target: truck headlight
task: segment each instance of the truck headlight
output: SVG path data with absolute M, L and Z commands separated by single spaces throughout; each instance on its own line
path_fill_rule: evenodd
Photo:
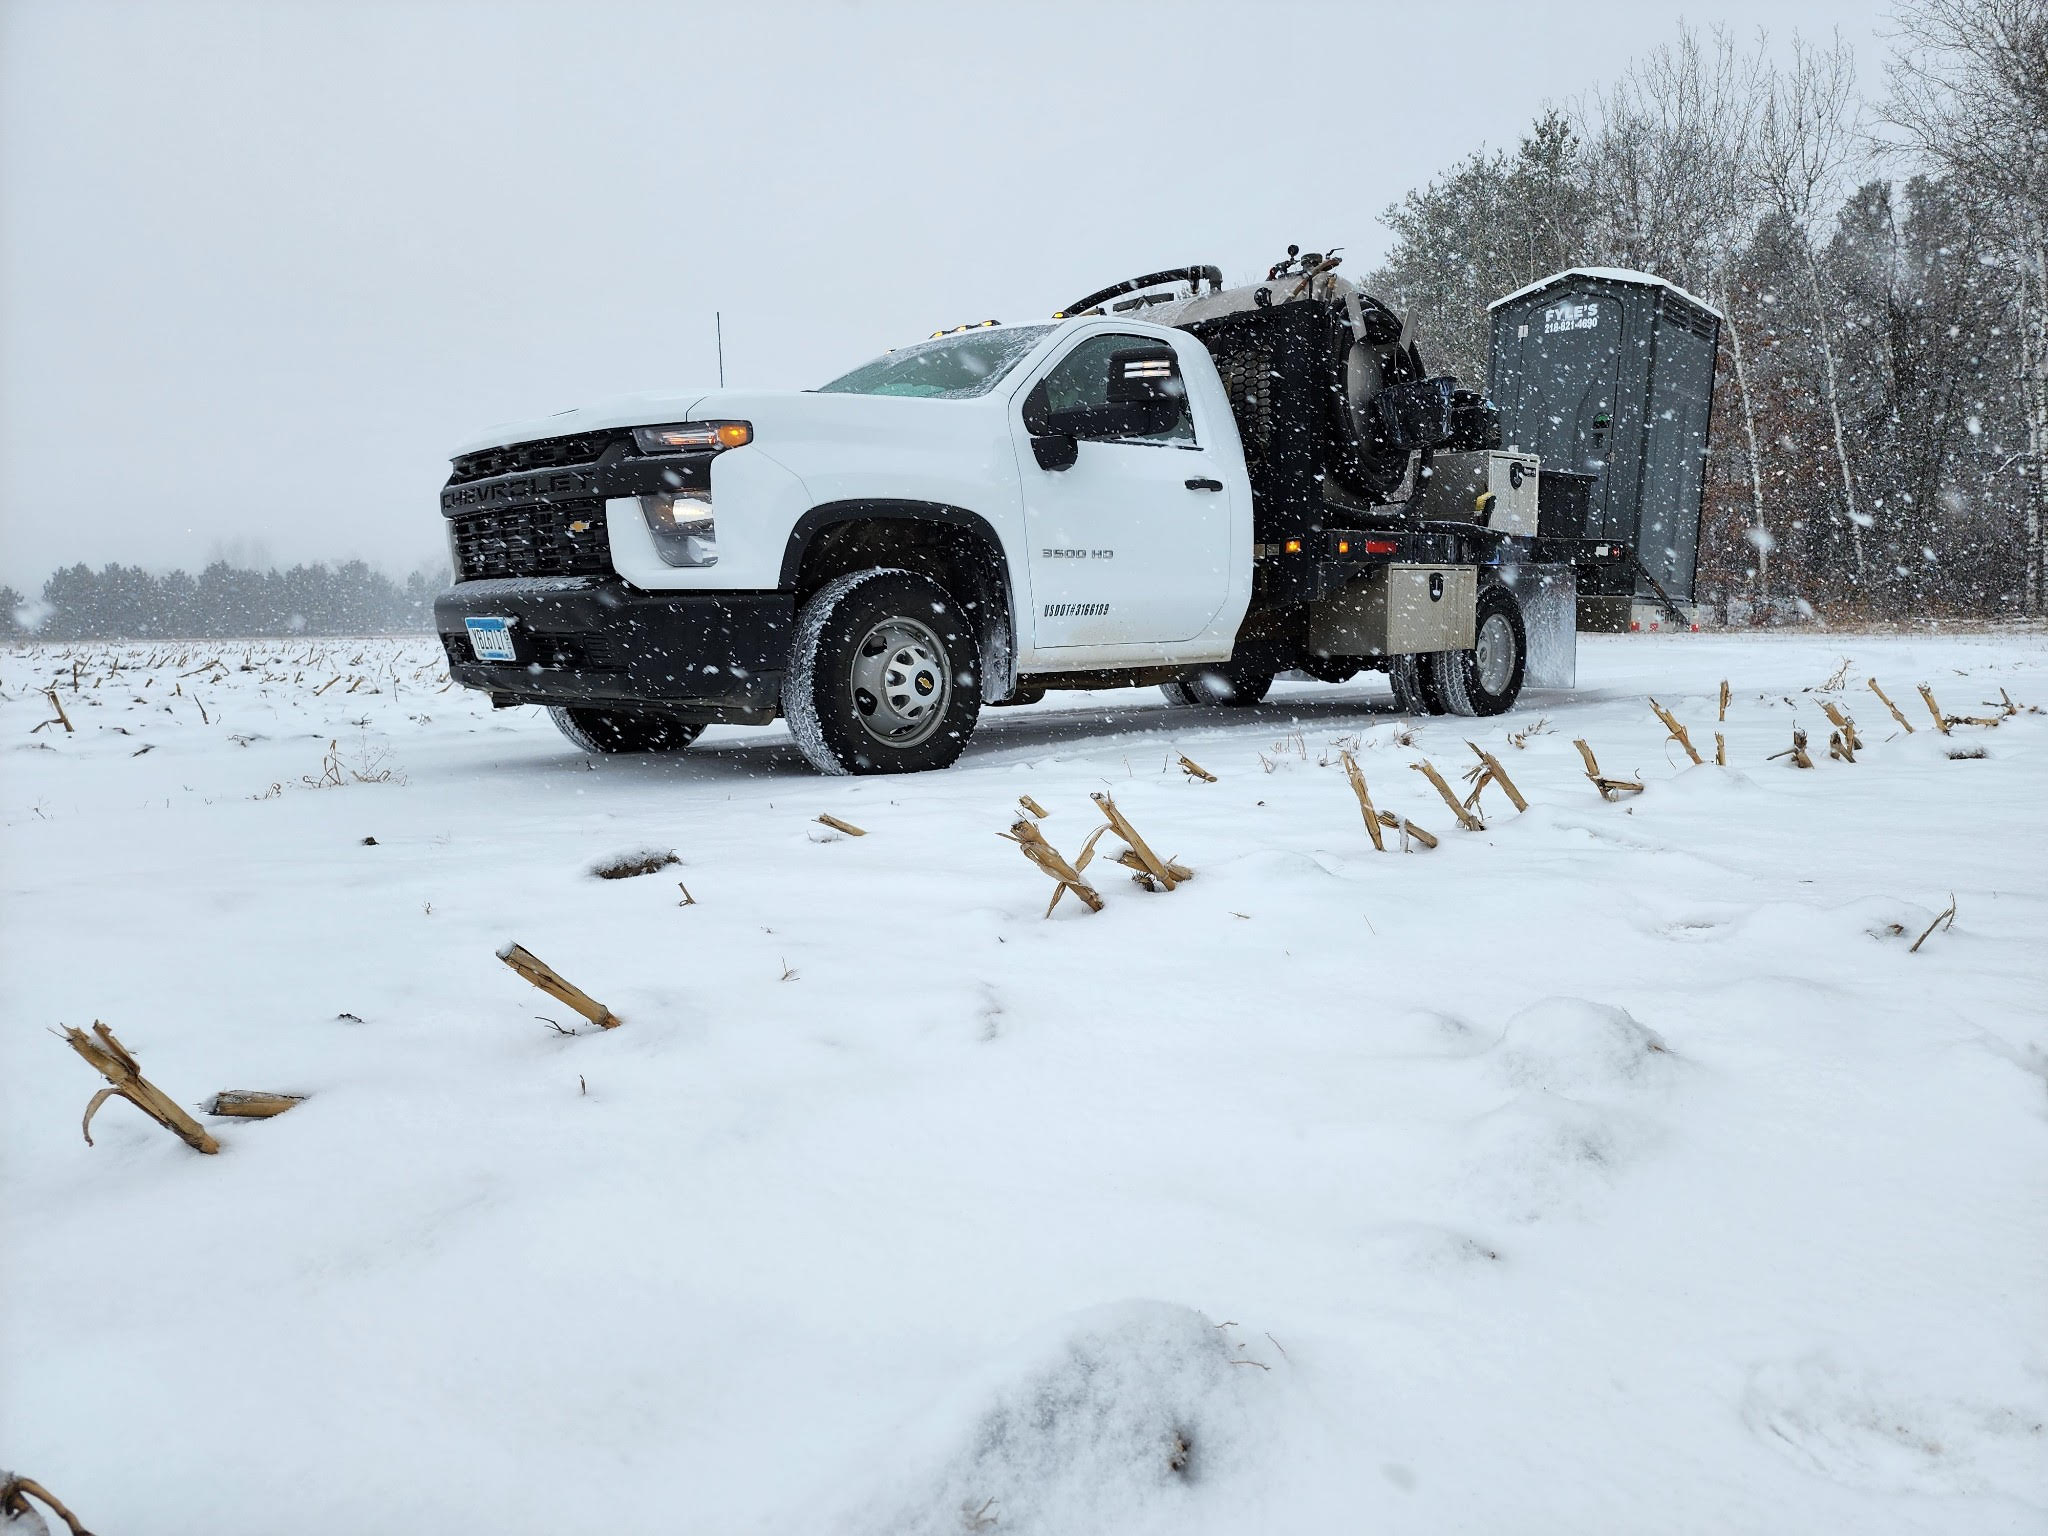
M 705 421 L 665 425 L 636 427 L 632 429 L 636 443 L 644 453 L 699 451 L 717 451 L 746 445 L 752 441 L 753 431 L 750 423 L 742 421 Z
M 684 490 L 638 497 L 642 512 L 661 560 L 672 567 L 703 567 L 717 563 L 715 520 L 708 490 Z

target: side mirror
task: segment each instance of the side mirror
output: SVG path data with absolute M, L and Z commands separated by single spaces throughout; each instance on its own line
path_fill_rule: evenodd
M 1022 410 L 1022 420 L 1029 436 L 1036 461 L 1043 470 L 1054 472 L 1071 468 L 1078 459 L 1078 437 L 1071 432 L 1055 426 L 1049 404 L 1049 394 L 1045 381 L 1041 379 L 1027 394 Z
M 1030 440 L 1035 458 L 1042 470 L 1054 472 L 1070 469 L 1078 461 L 1079 439 L 1071 434 L 1032 435 Z
M 1109 355 L 1103 404 L 1052 410 L 1045 380 L 1041 380 L 1025 397 L 1021 417 L 1041 467 L 1050 471 L 1064 470 L 1076 463 L 1080 441 L 1154 437 L 1169 432 L 1185 413 L 1186 388 L 1173 347 L 1162 344 L 1122 349 Z

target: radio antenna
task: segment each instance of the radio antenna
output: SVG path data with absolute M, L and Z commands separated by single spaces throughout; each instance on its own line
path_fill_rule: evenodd
M 716 330 L 719 385 L 722 390 L 725 386 L 725 369 L 723 357 L 722 330 L 722 312 L 715 311 L 715 324 Z

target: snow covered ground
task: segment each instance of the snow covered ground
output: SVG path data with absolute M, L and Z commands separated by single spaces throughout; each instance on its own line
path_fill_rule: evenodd
M 585 759 L 530 709 L 496 714 L 443 679 L 430 642 L 19 648 L 0 657 L 5 1023 L 0 1038 L 0 1462 L 42 1480 L 100 1532 L 1445 1532 L 2007 1532 L 2048 1526 L 2048 715 L 1936 734 L 1914 684 L 1959 716 L 2048 701 L 2048 636 L 1955 636 L 1646 636 L 1588 641 L 1576 695 L 1533 696 L 1501 722 L 1404 721 L 1378 682 L 1284 686 L 1257 712 L 1203 714 L 1122 692 L 991 713 L 956 770 L 900 780 L 815 778 L 780 731 L 719 731 L 670 759 Z M 109 1022 L 157 1084 L 193 1107 L 226 1087 L 309 1094 L 281 1119 L 211 1122 L 223 1151 L 203 1158 L 116 1100 L 78 1136 L 97 1078 L 48 1029 Z M 1194 881 L 1149 895 L 1101 859 L 1092 915 L 997 838 L 1028 793 L 1069 856 L 1099 820 L 1088 792 L 1103 789 Z M 1426 754 L 1461 790 L 1470 737 L 1502 757 L 1531 808 L 1486 790 L 1484 832 L 1461 831 L 1413 763 Z M 600 1034 L 493 958 L 518 940 L 624 1017 Z M 1437 834 L 1435 851 L 1372 851 L 1337 754 L 1349 744 L 1379 803 Z M 1866 745 L 1855 764 L 1828 759 L 1823 700 L 1853 713 Z M 1583 776 L 1573 736 L 1645 793 L 1607 804 Z M 650 846 L 682 862 L 640 878 L 595 879 L 595 862 Z M 1710 757 L 1692 768 L 1649 711 L 1652 692 Z M 1907 736 L 1863 683 L 1874 675 L 1919 729 Z M 1818 766 L 1773 761 L 1801 723 Z M 1908 951 L 1954 894 L 1956 919 Z

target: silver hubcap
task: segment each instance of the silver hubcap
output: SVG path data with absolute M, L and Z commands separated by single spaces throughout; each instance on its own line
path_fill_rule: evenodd
M 1479 631 L 1476 648 L 1477 675 L 1481 690 L 1490 695 L 1499 695 L 1506 689 L 1512 677 L 1514 661 L 1514 639 L 1511 625 L 1503 615 L 1496 613 L 1487 617 Z
M 850 679 L 855 709 L 866 730 L 877 739 L 899 749 L 916 745 L 931 737 L 943 722 L 952 690 L 945 646 L 930 628 L 912 619 L 894 616 L 875 625 L 855 648 Z

